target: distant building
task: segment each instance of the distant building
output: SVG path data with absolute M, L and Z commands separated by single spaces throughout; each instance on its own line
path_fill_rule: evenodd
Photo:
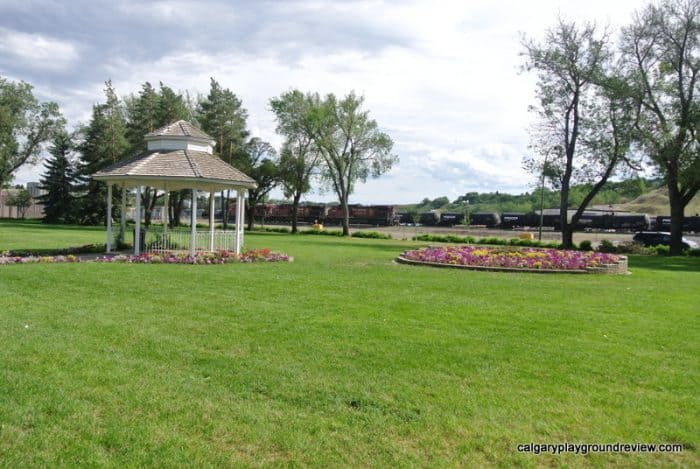
M 29 182 L 25 185 L 27 190 L 33 198 L 36 198 L 41 196 L 45 194 L 47 192 L 40 188 L 41 184 L 38 182 Z
M 36 197 L 32 191 L 37 191 L 40 193 L 44 193 L 38 187 L 39 183 L 27 183 L 27 189 L 32 196 L 32 203 L 30 207 L 28 207 L 25 213 L 25 218 L 31 219 L 44 218 L 43 205 Z M 20 218 L 16 208 L 7 205 L 7 199 L 21 190 L 16 188 L 0 189 L 0 218 Z M 29 185 L 35 185 L 33 189 Z

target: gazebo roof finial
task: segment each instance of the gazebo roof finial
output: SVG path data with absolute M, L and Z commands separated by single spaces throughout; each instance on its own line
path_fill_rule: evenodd
M 164 137 L 183 137 L 210 142 L 214 142 L 214 139 L 203 131 L 189 122 L 182 120 L 178 120 L 145 135 L 146 141 Z

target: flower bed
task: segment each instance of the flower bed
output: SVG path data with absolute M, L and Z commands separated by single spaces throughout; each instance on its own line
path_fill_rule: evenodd
M 468 245 L 466 246 L 449 246 L 431 247 L 403 252 L 398 259 L 399 262 L 440 266 L 469 268 L 473 269 L 540 272 L 602 273 L 627 273 L 627 257 L 603 253 L 534 248 L 492 247 Z
M 168 252 L 160 254 L 148 253 L 137 255 L 107 255 L 90 259 L 82 259 L 74 255 L 60 256 L 15 256 L 10 253 L 0 254 L 0 265 L 39 263 L 63 263 L 86 262 L 111 263 L 169 264 L 221 264 L 239 262 L 247 263 L 258 262 L 288 262 L 292 260 L 287 254 L 274 252 L 268 249 L 256 249 L 246 251 L 239 255 L 228 251 L 197 253 L 193 256 L 187 253 L 177 252 Z

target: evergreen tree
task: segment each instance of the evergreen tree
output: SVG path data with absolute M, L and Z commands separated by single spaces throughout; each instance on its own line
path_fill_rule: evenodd
M 136 155 L 147 151 L 145 135 L 178 120 L 186 119 L 192 114 L 182 94 L 178 94 L 161 82 L 159 91 L 155 89 L 150 83 L 146 82 L 137 96 L 131 96 L 125 99 L 128 118 L 127 129 L 127 136 L 130 147 L 130 155 Z M 153 210 L 162 197 L 156 188 L 145 187 L 142 193 L 142 205 L 144 209 L 144 224 L 148 227 L 151 223 Z M 171 199 L 175 206 L 181 206 L 182 195 L 180 190 L 171 194 Z M 175 220 L 171 219 L 171 224 L 177 224 Z
M 236 163 L 247 159 L 244 148 L 248 134 L 246 127 L 247 111 L 242 107 L 242 103 L 235 94 L 228 89 L 222 89 L 217 81 L 211 78 L 211 85 L 209 95 L 200 101 L 198 108 L 198 119 L 203 130 L 215 139 L 215 153 L 228 163 L 236 166 Z M 224 217 L 223 222 L 225 230 L 228 224 L 228 208 L 229 194 L 222 191 L 222 198 L 224 202 L 223 213 Z
M 64 131 L 56 134 L 49 149 L 51 157 L 45 162 L 46 172 L 40 181 L 41 187 L 46 193 L 39 197 L 44 206 L 44 223 L 72 223 L 76 220 L 75 177 L 75 170 L 70 160 L 70 155 L 74 148 L 71 136 Z
M 97 224 L 105 222 L 106 198 L 106 183 L 94 180 L 90 177 L 96 172 L 123 159 L 128 153 L 129 143 L 126 137 L 126 125 L 123 107 L 110 81 L 106 81 L 106 103 L 94 105 L 90 123 L 82 129 L 83 141 L 78 147 L 81 157 L 78 173 L 81 183 L 82 194 L 79 209 L 78 219 L 81 224 Z M 113 193 L 113 205 L 118 206 L 121 191 L 116 189 Z

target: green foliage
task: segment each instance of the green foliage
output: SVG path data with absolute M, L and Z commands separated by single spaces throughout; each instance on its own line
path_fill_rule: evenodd
M 683 1 L 675 0 L 664 0 L 650 3 L 635 15 L 632 24 L 623 29 L 621 49 L 626 78 L 638 102 L 639 113 L 635 121 L 637 144 L 648 157 L 667 183 L 674 190 L 669 190 L 670 211 L 673 221 L 671 225 L 673 254 L 682 254 L 682 222 L 683 210 L 700 189 L 700 153 L 697 140 L 699 99 L 698 94 L 698 64 L 700 60 L 700 2 L 696 0 Z
M 43 144 L 52 138 L 54 133 L 63 128 L 65 121 L 60 114 L 57 104 L 52 102 L 40 103 L 33 95 L 33 86 L 25 82 L 11 82 L 0 75 L 0 188 L 10 182 L 15 171 L 25 164 L 36 161 L 40 156 Z
M 124 109 L 112 85 L 111 81 L 107 81 L 105 91 L 106 103 L 93 105 L 91 122 L 81 129 L 83 141 L 78 147 L 81 156 L 77 172 L 78 177 L 82 184 L 78 189 L 82 194 L 79 204 L 79 221 L 84 224 L 95 225 L 104 223 L 106 216 L 106 207 L 105 203 L 107 192 L 105 183 L 93 180 L 91 176 L 98 171 L 118 162 L 128 155 L 129 149 L 129 143 L 126 137 L 126 122 L 124 114 Z M 118 206 L 121 191 L 116 189 L 113 193 L 113 205 Z
M 293 199 L 292 232 L 297 232 L 297 221 L 298 205 L 302 195 L 311 189 L 311 176 L 318 171 L 321 158 L 321 153 L 314 141 L 314 135 L 312 123 L 312 115 L 317 104 L 314 95 L 310 94 L 304 95 L 300 90 L 292 90 L 270 100 L 270 106 L 275 115 L 277 123 L 276 132 L 284 137 L 278 168 L 279 181 L 282 186 L 284 196 Z
M 369 112 L 363 109 L 364 98 L 352 92 L 340 100 L 333 94 L 328 94 L 322 102 L 317 94 L 312 97 L 314 105 L 310 114 L 310 119 L 314 143 L 321 153 L 322 159 L 322 175 L 337 195 L 340 204 L 346 215 L 342 222 L 344 235 L 349 235 L 348 204 L 349 197 L 354 191 L 355 185 L 358 181 L 363 182 L 369 177 L 378 177 L 391 169 L 392 165 L 398 162 L 398 157 L 392 153 L 393 141 L 387 134 L 379 130 L 377 122 L 369 117 Z
M 653 247 L 657 255 L 662 255 L 666 256 L 670 255 L 670 246 L 664 245 L 658 245 Z
M 423 234 L 411 238 L 416 241 L 441 242 L 463 244 L 505 245 L 528 247 L 536 247 L 561 248 L 561 244 L 554 242 L 542 242 L 537 240 L 533 240 L 514 238 L 509 240 L 495 237 L 486 237 L 478 239 L 470 236 L 463 237 L 452 235 L 443 235 Z
M 657 253 L 656 247 L 646 247 L 639 243 L 631 241 L 620 242 L 616 245 L 608 240 L 602 240 L 598 248 L 598 252 L 623 254 L 644 255 L 656 255 Z
M 70 160 L 70 155 L 74 148 L 72 137 L 65 132 L 58 132 L 55 136 L 49 150 L 51 157 L 45 161 L 45 172 L 40 181 L 41 187 L 46 193 L 39 198 L 44 206 L 44 222 L 55 224 L 60 223 L 67 224 L 76 222 L 78 217 L 75 192 L 76 178 L 74 165 Z
M 225 161 L 235 166 L 242 154 L 244 145 L 249 133 L 246 128 L 246 123 L 248 115 L 247 110 L 243 108 L 241 100 L 229 89 L 222 89 L 220 84 L 212 77 L 210 83 L 210 91 L 206 98 L 200 100 L 197 112 L 198 120 L 203 130 L 215 139 L 215 152 Z
M 374 231 L 354 231 L 351 236 L 355 238 L 359 238 L 382 239 L 392 239 L 391 235 L 387 233 L 382 233 Z
M 288 228 L 284 227 L 272 227 L 256 226 L 250 231 L 257 232 L 261 232 L 282 233 L 287 234 L 291 232 L 292 231 Z
M 299 234 L 304 235 L 311 235 L 332 236 L 336 236 L 341 237 L 343 236 L 343 232 L 339 230 L 324 230 L 312 229 L 310 230 L 302 230 L 298 231 Z
M 263 141 L 257 137 L 253 137 L 246 144 L 242 153 L 245 159 L 242 159 L 238 168 L 253 179 L 256 183 L 256 187 L 248 190 L 248 197 L 246 202 L 248 229 L 252 229 L 254 222 L 254 210 L 257 204 L 262 203 L 270 192 L 277 184 L 279 180 L 278 156 L 276 150 L 267 142 Z
M 692 248 L 685 251 L 688 256 L 695 257 L 700 257 L 700 248 Z
M 593 249 L 592 244 L 590 240 L 582 240 L 579 245 L 579 249 L 582 251 L 592 251 Z
M 609 240 L 605 239 L 602 239 L 598 247 L 598 251 L 600 252 L 607 253 L 616 253 L 617 249 L 613 242 Z

